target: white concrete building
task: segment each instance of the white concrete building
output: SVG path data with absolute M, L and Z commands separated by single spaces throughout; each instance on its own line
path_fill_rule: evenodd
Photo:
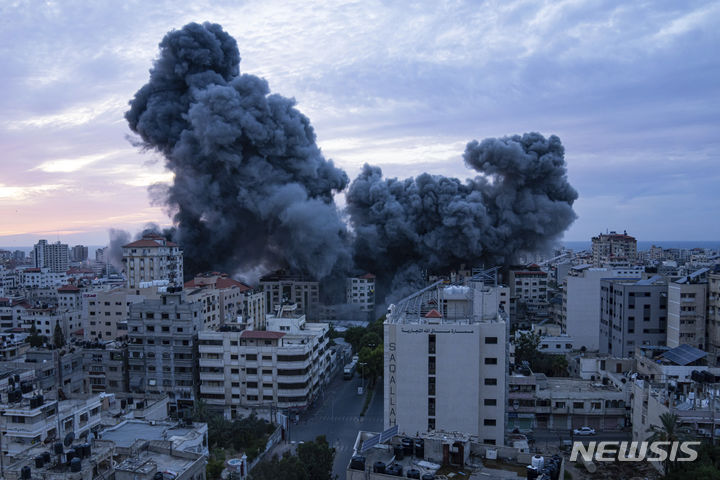
M 498 287 L 484 284 L 480 281 L 471 281 L 468 286 L 448 286 L 438 282 L 391 306 L 384 327 L 384 420 L 386 429 L 397 424 L 401 433 L 413 435 L 418 432 L 439 431 L 456 431 L 478 436 L 482 443 L 502 445 L 504 441 L 506 380 L 507 372 L 507 322 L 498 310 L 500 296 Z
M 375 275 L 368 273 L 363 275 L 346 279 L 346 303 L 359 306 L 360 310 L 364 312 L 374 312 L 375 304 Z
M 27 268 L 20 271 L 20 286 L 25 288 L 38 289 L 57 288 L 67 283 L 67 276 L 65 272 L 53 272 L 46 268 Z
M 588 350 L 595 351 L 599 350 L 600 322 L 600 284 L 603 279 L 624 278 L 632 278 L 641 279 L 643 271 L 643 267 L 621 268 L 594 268 L 587 264 L 572 267 L 563 284 L 563 309 L 560 317 L 564 332 L 574 340 L 574 347 L 578 349 L 584 347 Z
M 707 318 L 707 342 L 708 362 L 712 365 L 720 365 L 720 269 L 716 269 L 708 274 L 708 295 Z
M 313 320 L 317 319 L 320 302 L 319 291 L 319 282 L 307 278 L 300 275 L 294 275 L 280 270 L 264 276 L 260 279 L 260 286 L 265 297 L 265 311 L 269 314 L 275 313 L 278 307 L 284 304 L 294 304 L 297 306 L 299 313 L 305 314 L 309 319 Z
M 304 315 L 297 316 L 292 309 L 284 309 L 280 316 L 268 316 L 267 331 L 243 330 L 227 325 L 219 331 L 203 331 L 198 334 L 200 377 L 200 397 L 212 408 L 222 412 L 228 418 L 233 418 L 252 407 L 292 408 L 303 409 L 316 397 L 322 386 L 328 382 L 331 366 L 327 323 L 307 323 Z
M 128 288 L 137 288 L 141 282 L 149 282 L 157 280 L 168 280 L 171 286 L 183 286 L 183 255 L 179 245 L 169 241 L 157 234 L 145 235 L 142 239 L 123 246 L 123 261 Z
M 633 263 L 637 258 L 637 241 L 634 237 L 627 235 L 627 231 L 620 234 L 612 231 L 607 234 L 600 234 L 596 237 L 592 237 L 592 244 L 593 266 L 600 267 L 606 264 L 625 263 Z
M 35 268 L 46 268 L 53 272 L 65 272 L 68 268 L 69 252 L 67 244 L 63 244 L 59 242 L 53 243 L 48 243 L 47 240 L 40 240 L 34 247 L 31 254 Z
M 706 349 L 706 332 L 707 312 L 706 308 L 708 280 L 702 280 L 700 271 L 689 276 L 681 278 L 668 284 L 667 323 L 667 346 L 676 347 L 682 344 L 687 344 L 700 349 Z

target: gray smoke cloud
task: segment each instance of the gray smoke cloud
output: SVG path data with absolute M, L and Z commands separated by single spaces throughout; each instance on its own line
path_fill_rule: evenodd
M 213 269 L 235 272 L 261 264 L 268 268 L 285 266 L 320 279 L 350 268 L 351 252 L 346 228 L 333 201 L 333 193 L 343 190 L 348 182 L 347 174 L 324 158 L 315 141 L 315 134 L 308 119 L 296 109 L 294 100 L 270 93 L 265 79 L 239 72 L 240 57 L 235 40 L 218 25 L 193 23 L 167 34 L 160 44 L 160 55 L 150 72 L 150 81 L 136 93 L 126 117 L 133 132 L 139 134 L 145 148 L 158 150 L 164 155 L 167 167 L 176 174 L 174 181 L 166 192 L 166 203 L 173 213 L 177 229 L 174 239 L 184 247 L 187 271 L 191 273 Z
M 578 194 L 567 182 L 563 148 L 557 136 L 546 138 L 537 133 L 468 143 L 464 156 L 465 164 L 480 174 L 468 181 L 426 174 L 403 180 L 383 178 L 380 168 L 366 165 L 347 191 L 347 228 L 332 196 L 348 187 L 348 175 L 322 156 L 309 120 L 295 108 L 294 100 L 270 93 L 266 80 L 239 72 L 240 57 L 235 40 L 215 24 L 191 24 L 167 34 L 160 44 L 160 54 L 150 72 L 150 81 L 137 92 L 126 115 L 131 130 L 139 135 L 142 147 L 162 152 L 167 166 L 175 175 L 170 187 L 151 189 L 156 199 L 160 198 L 173 214 L 175 230 L 169 234 L 184 247 L 186 274 L 221 269 L 233 273 L 283 267 L 326 281 L 323 287 L 328 294 L 333 286 L 341 296 L 344 275 L 371 271 L 379 277 L 378 299 L 391 290 L 400 295 L 418 286 L 423 270 L 441 272 L 464 265 L 507 264 L 516 253 L 539 251 L 558 238 L 576 217 L 571 207 Z
M 468 181 L 434 175 L 424 174 L 408 179 L 384 179 L 380 168 L 366 165 L 358 178 L 353 181 L 347 195 L 347 207 L 356 236 L 354 260 L 390 284 L 385 288 L 395 291 L 405 290 L 420 273 L 417 266 L 432 272 L 444 272 L 464 264 L 471 266 L 509 264 L 517 253 L 540 251 L 549 248 L 577 217 L 571 207 L 578 194 L 567 181 L 563 146 L 557 136 L 544 137 L 538 133 L 529 133 L 525 135 L 469 142 L 463 157 L 466 165 L 481 174 Z

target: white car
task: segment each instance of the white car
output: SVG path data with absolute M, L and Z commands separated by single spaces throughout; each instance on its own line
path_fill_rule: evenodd
M 595 435 L 596 433 L 595 429 L 585 426 L 582 427 L 578 429 L 574 429 L 573 432 L 574 435 Z

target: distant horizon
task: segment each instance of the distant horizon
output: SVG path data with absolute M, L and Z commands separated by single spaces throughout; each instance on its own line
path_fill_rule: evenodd
M 711 248 L 720 249 L 720 240 L 717 239 L 713 240 L 637 240 L 639 252 L 649 249 L 653 245 L 664 247 L 663 244 L 674 244 L 663 248 L 682 248 L 686 249 L 697 248 Z M 0 245 L 0 250 L 18 250 L 31 251 L 35 243 L 39 240 L 44 239 L 51 243 L 56 243 L 58 240 L 51 240 L 46 237 L 38 237 L 34 244 L 28 245 Z M 580 240 L 562 240 L 557 243 L 568 248 L 577 247 L 577 244 L 581 244 L 591 245 L 591 239 L 584 239 Z M 65 241 L 61 239 L 60 242 L 67 244 L 70 248 L 76 245 L 86 246 L 90 249 L 99 249 L 109 246 L 106 244 L 71 242 Z M 683 244 L 682 246 L 676 244 Z

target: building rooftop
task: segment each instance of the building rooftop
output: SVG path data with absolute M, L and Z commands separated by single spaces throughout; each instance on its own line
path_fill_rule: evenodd
M 138 441 L 165 441 L 172 442 L 174 449 L 189 451 L 198 451 L 197 446 L 202 444 L 202 438 L 207 430 L 201 427 L 206 424 L 195 424 L 187 425 L 174 422 L 150 422 L 139 420 L 128 420 L 101 433 L 101 439 L 111 441 L 117 446 L 123 448 L 129 448 Z
M 281 338 L 286 335 L 285 332 L 269 331 L 244 330 L 241 334 L 241 338 L 258 339 L 277 339 Z
M 613 385 L 604 385 L 600 383 L 590 381 L 577 378 L 563 377 L 547 377 L 547 388 L 554 391 L 573 392 L 581 392 L 620 391 Z

